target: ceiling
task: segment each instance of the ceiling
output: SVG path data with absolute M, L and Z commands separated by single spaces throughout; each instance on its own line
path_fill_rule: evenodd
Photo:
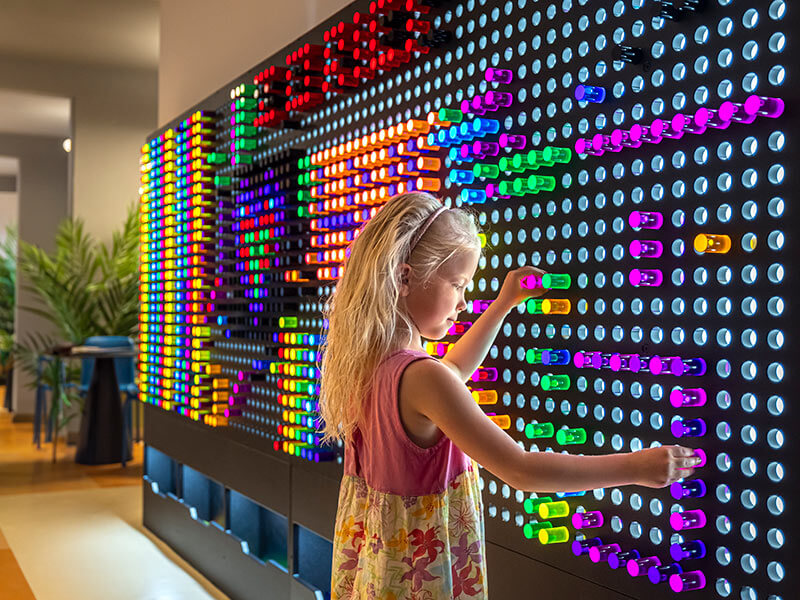
M 53 97 L 16 91 L 0 89 L 0 132 L 29 135 L 36 135 L 56 137 L 70 137 L 71 102 L 68 98 Z
M 0 58 L 20 57 L 71 62 L 157 69 L 159 48 L 159 1 L 153 0 L 3 0 L 0 22 Z

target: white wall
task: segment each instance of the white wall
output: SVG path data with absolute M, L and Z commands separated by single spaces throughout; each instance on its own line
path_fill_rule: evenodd
M 0 60 L 0 81 L 4 88 L 63 97 L 72 98 L 72 182 L 71 195 L 72 215 L 84 220 L 87 231 L 102 240 L 110 239 L 110 232 L 123 222 L 126 206 L 138 201 L 140 148 L 149 132 L 156 128 L 157 100 L 157 73 L 155 69 L 62 63 L 34 58 L 14 57 L 13 60 Z
M 7 226 L 16 226 L 18 222 L 18 199 L 17 192 L 0 192 L 0 241 L 5 240 L 5 233 Z
M 219 2 L 215 0 L 162 0 L 160 23 L 160 53 L 158 83 L 158 126 L 165 124 L 230 81 L 299 37 L 349 4 L 351 0 L 238 0 L 234 2 Z

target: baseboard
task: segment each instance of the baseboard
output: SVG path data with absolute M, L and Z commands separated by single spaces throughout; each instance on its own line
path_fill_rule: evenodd
M 32 423 L 34 419 L 34 414 L 13 413 L 12 423 Z

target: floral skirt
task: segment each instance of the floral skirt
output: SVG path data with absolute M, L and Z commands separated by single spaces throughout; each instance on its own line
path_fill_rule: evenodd
M 345 475 L 341 483 L 334 539 L 331 592 L 331 600 L 398 600 L 487 599 L 483 510 L 477 465 L 473 462 L 470 467 L 451 481 L 444 493 L 419 496 L 402 496 L 373 490 L 361 477 Z

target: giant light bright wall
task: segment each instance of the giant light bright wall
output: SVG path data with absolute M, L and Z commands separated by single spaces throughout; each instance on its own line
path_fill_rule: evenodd
M 335 285 L 349 241 L 391 195 L 419 188 L 438 193 L 449 206 L 470 204 L 485 231 L 485 255 L 469 293 L 470 306 L 447 339 L 428 348 L 441 356 L 495 296 L 506 271 L 528 263 L 560 276 L 541 282 L 553 291 L 513 312 L 469 387 L 490 418 L 529 451 L 604 453 L 678 442 L 698 448 L 706 461 L 693 478 L 667 489 L 611 488 L 545 498 L 515 490 L 483 471 L 490 536 L 530 556 L 638 597 L 691 592 L 707 597 L 790 599 L 795 452 L 791 453 L 791 346 L 796 328 L 790 317 L 794 288 L 790 266 L 794 155 L 791 70 L 787 65 L 792 29 L 786 3 L 733 0 L 504 2 L 384 0 L 360 3 L 246 74 L 149 139 L 142 149 L 140 396 L 142 400 L 305 461 L 341 460 L 341 448 L 320 447 L 317 426 L 317 348 L 325 330 L 320 307 Z

